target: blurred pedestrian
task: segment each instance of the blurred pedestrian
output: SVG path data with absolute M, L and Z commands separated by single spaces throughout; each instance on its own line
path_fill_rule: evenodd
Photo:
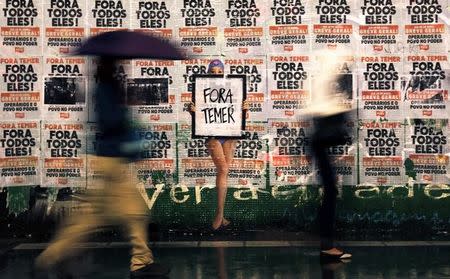
M 323 190 L 323 197 L 319 212 L 320 233 L 321 241 L 321 258 L 341 260 L 351 258 L 352 255 L 341 250 L 334 245 L 336 210 L 336 204 L 338 191 L 336 183 L 337 179 L 333 164 L 328 153 L 328 148 L 349 143 L 350 138 L 347 124 L 349 119 L 350 108 L 345 105 L 347 99 L 351 94 L 352 87 L 338 85 L 349 81 L 344 74 L 338 73 L 342 63 L 341 58 L 350 56 L 346 53 L 341 51 L 322 51 L 315 53 L 320 59 L 316 64 L 313 74 L 312 88 L 311 92 L 312 96 L 312 101 L 306 109 L 307 114 L 312 117 L 313 125 L 313 132 L 311 138 L 312 155 L 314 156 L 320 173 L 320 179 Z M 351 92 L 343 92 L 342 88 L 345 88 Z
M 97 112 L 97 127 L 101 136 L 97 143 L 96 172 L 103 175 L 102 185 L 97 185 L 93 188 L 98 189 L 87 198 L 91 205 L 89 212 L 71 217 L 62 227 L 51 244 L 36 260 L 36 266 L 40 269 L 48 269 L 63 261 L 77 251 L 72 246 L 87 239 L 88 235 L 100 228 L 115 225 L 120 225 L 124 227 L 132 245 L 131 252 L 130 277 L 135 278 L 150 276 L 162 276 L 169 273 L 170 269 L 154 262 L 153 254 L 147 245 L 147 207 L 136 186 L 138 182 L 135 171 L 131 163 L 137 158 L 140 150 L 140 144 L 133 130 L 124 101 L 122 88 L 114 78 L 114 69 L 116 65 L 116 60 L 112 58 L 102 57 L 98 69 L 99 83 L 96 92 L 98 107 Z

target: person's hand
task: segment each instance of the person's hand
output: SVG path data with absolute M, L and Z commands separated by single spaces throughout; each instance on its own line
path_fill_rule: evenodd
M 192 113 L 194 113 L 196 109 L 195 104 L 193 102 L 189 102 L 188 107 L 188 111 Z
M 249 110 L 249 106 L 250 106 L 248 101 L 246 100 L 244 100 L 242 104 L 242 110 L 246 111 Z

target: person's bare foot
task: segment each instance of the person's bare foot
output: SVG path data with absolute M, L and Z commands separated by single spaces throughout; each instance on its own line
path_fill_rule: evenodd
M 339 255 L 343 253 L 344 252 L 336 248 L 331 248 L 333 249 L 326 250 L 322 250 L 323 253 L 331 255 Z
M 217 230 L 221 227 L 227 227 L 230 223 L 230 221 L 229 221 L 223 217 L 219 218 L 216 217 L 214 221 L 213 220 L 212 228 L 213 230 Z
M 215 230 L 219 229 L 222 224 L 223 220 L 223 217 L 216 217 L 213 222 L 212 225 L 212 229 Z
M 230 221 L 225 218 L 223 218 L 222 222 L 222 226 L 227 227 L 230 223 Z

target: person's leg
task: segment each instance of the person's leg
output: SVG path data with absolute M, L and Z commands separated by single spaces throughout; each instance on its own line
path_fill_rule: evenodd
M 335 173 L 329 157 L 327 153 L 327 148 L 317 141 L 313 141 L 313 145 L 312 147 L 314 155 L 316 159 L 324 192 L 322 203 L 319 212 L 320 233 L 321 239 L 321 250 L 327 250 L 332 249 L 334 246 L 333 242 L 334 232 L 335 217 L 337 193 Z
M 227 181 L 229 169 L 222 145 L 217 139 L 209 139 L 207 143 L 208 149 L 210 153 L 212 159 L 216 167 L 217 172 L 216 179 L 217 199 L 217 203 L 216 214 L 212 226 L 213 229 L 217 229 L 223 224 L 224 206 L 226 197 L 227 187 Z
M 112 218 L 118 220 L 125 228 L 130 240 L 132 246 L 131 253 L 130 269 L 132 272 L 149 265 L 154 262 L 152 253 L 147 244 L 147 222 L 148 216 L 146 213 L 148 209 L 137 188 L 137 177 L 134 169 L 132 165 L 124 162 L 121 158 L 112 158 L 108 160 L 113 162 L 114 167 L 112 167 L 113 173 L 109 173 L 112 182 L 109 186 L 109 191 L 105 211 L 110 213 Z
M 103 214 L 104 192 L 104 180 L 97 180 L 98 185 L 91 187 L 97 189 L 94 191 L 91 190 L 87 196 L 87 205 L 82 212 L 69 217 L 63 224 L 56 234 L 55 238 L 50 244 L 38 257 L 35 262 L 37 267 L 43 269 L 47 269 L 80 251 L 72 248 L 72 246 L 85 240 L 91 232 L 104 225 L 106 221 Z M 103 171 L 106 166 L 101 161 L 100 164 L 96 164 L 97 171 Z M 90 160 L 97 160 L 102 157 L 91 156 Z
M 96 212 L 83 212 L 83 214 L 78 214 L 75 216 L 70 217 L 69 221 L 67 221 L 57 233 L 55 238 L 51 243 L 37 258 L 35 262 L 36 266 L 40 269 L 47 269 L 52 267 L 70 257 L 74 255 L 81 250 L 73 249 L 73 246 L 85 240 L 91 232 L 93 232 L 97 227 L 101 226 L 102 219 L 98 217 Z
M 236 145 L 236 141 L 234 140 L 226 140 L 222 145 L 223 150 L 225 158 L 228 168 L 230 167 L 234 157 L 234 154 Z M 226 185 L 224 192 L 222 195 L 223 203 L 222 208 L 224 208 L 227 191 L 227 187 Z M 229 224 L 230 223 L 224 216 L 222 222 L 225 226 Z M 227 177 L 228 179 L 228 175 L 227 173 Z

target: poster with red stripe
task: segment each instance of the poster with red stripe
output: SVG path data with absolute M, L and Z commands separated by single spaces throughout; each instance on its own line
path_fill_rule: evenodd
M 404 30 L 405 36 L 404 43 L 410 46 L 406 51 L 411 54 L 428 53 L 444 53 L 448 51 L 448 33 L 448 23 L 444 20 L 448 3 L 446 0 L 406 0 L 406 9 L 404 9 Z
M 10 57 L 15 55 L 26 56 L 42 56 L 43 19 L 42 0 L 2 0 L 0 3 L 0 9 L 1 13 L 0 20 L 0 36 L 2 56 Z
M 214 187 L 216 179 L 216 168 L 209 152 L 206 141 L 206 138 L 197 138 L 193 139 L 191 134 L 192 128 L 190 123 L 179 123 L 178 128 L 177 142 L 178 146 L 179 183 L 181 185 L 190 187 L 197 186 Z
M 223 44 L 221 37 L 223 30 L 223 25 L 225 20 L 224 13 L 226 1 L 205 0 L 201 1 L 177 0 L 174 10 L 178 13 L 177 17 L 176 26 L 177 37 L 179 45 L 189 53 L 199 55 L 215 55 L 221 52 Z
M 360 51 L 366 54 L 398 54 L 396 49 L 403 40 L 402 9 L 404 10 L 403 1 L 399 0 L 366 0 L 358 2 L 359 16 L 360 24 L 357 31 L 360 38 Z
M 438 118 L 442 119 L 448 117 L 450 81 L 450 71 L 449 56 L 446 54 L 425 54 L 423 55 L 407 55 L 404 64 L 404 75 L 402 78 L 402 91 L 405 101 L 406 110 L 409 117 L 420 118 Z
M 401 78 L 403 71 L 403 61 L 401 56 L 393 56 L 362 56 L 358 57 L 359 67 L 361 71 L 360 80 L 360 93 L 359 91 L 360 101 L 359 114 L 361 118 L 376 119 L 392 119 L 401 120 L 406 116 L 401 87 Z
M 269 147 L 270 157 L 269 171 L 270 181 L 270 185 L 308 185 L 315 183 L 313 161 L 310 150 L 311 144 L 310 134 L 312 130 L 312 121 L 297 121 L 271 120 L 269 122 L 270 143 Z
M 311 29 L 310 31 L 311 17 L 309 6 L 312 2 L 301 0 L 275 0 L 270 2 L 270 16 L 268 20 L 269 22 L 267 26 L 267 34 L 269 42 L 267 46 L 268 53 L 291 53 L 306 52 L 310 50 L 311 38 Z
M 41 172 L 40 167 L 40 123 L 37 121 L 6 121 L 0 123 L 0 184 L 3 186 L 20 186 L 39 185 Z
M 294 118 L 301 114 L 302 109 L 304 109 L 311 100 L 311 81 L 310 77 L 311 65 L 310 56 L 302 55 L 283 55 L 271 54 L 268 58 L 268 90 L 269 94 L 268 111 L 269 118 Z
M 41 158 L 42 162 L 42 181 L 41 186 L 46 187 L 86 187 L 86 125 L 83 123 L 70 122 L 72 123 L 51 122 L 43 121 L 41 128 L 42 145 L 41 146 L 42 154 Z
M 360 121 L 359 134 L 360 153 L 359 157 L 360 171 L 360 184 L 387 185 L 401 185 L 406 183 L 405 169 L 403 165 L 404 151 L 404 134 L 405 126 L 403 121 L 388 120 L 378 121 L 374 119 L 364 119 Z
M 268 122 L 251 122 L 246 124 L 246 128 L 244 132 L 244 138 L 236 141 L 235 148 L 234 157 L 230 166 L 229 180 L 231 186 L 266 188 L 266 176 L 267 152 L 267 135 L 268 131 L 267 126 Z
M 312 46 L 314 50 L 326 48 L 329 49 L 334 49 L 343 47 L 356 50 L 357 44 L 356 38 L 354 36 L 355 26 L 356 24 L 354 20 L 356 17 L 356 0 L 314 0 L 311 5 L 313 37 Z
M 408 123 L 405 147 L 407 151 L 405 163 L 406 174 L 418 183 L 437 184 L 443 183 L 447 185 L 450 181 L 448 174 L 449 172 L 449 158 L 448 154 L 450 150 L 448 139 L 449 127 L 448 119 L 432 119 L 417 118 L 410 119 Z
M 0 68 L 2 73 L 0 87 L 0 106 L 2 119 L 32 119 L 36 120 L 40 118 L 40 114 L 42 93 L 42 61 L 41 57 L 0 57 Z
M 140 140 L 141 151 L 139 155 L 139 159 L 134 164 L 138 179 L 146 187 L 153 187 L 156 185 L 162 184 L 168 187 L 173 186 L 176 173 L 176 128 L 174 123 L 157 123 L 153 124 L 147 124 L 140 126 L 137 130 L 137 139 Z
M 49 1 L 45 1 L 44 8 L 44 20 L 45 32 L 43 46 L 44 44 L 44 55 L 66 55 L 68 54 L 81 45 L 82 40 L 86 35 L 86 2 L 88 1 L 70 0 L 51 0 Z
M 258 56 L 252 57 L 242 56 L 238 56 L 235 58 L 228 58 L 224 59 L 225 69 L 225 74 L 241 75 L 245 75 L 247 80 L 247 93 L 246 98 L 249 108 L 246 119 L 248 121 L 267 121 L 267 108 L 266 104 L 267 96 L 266 87 L 267 89 L 266 61 L 265 56 Z
M 177 89 L 180 93 L 180 100 L 177 101 L 178 111 L 178 118 L 180 122 L 187 123 L 192 123 L 191 114 L 188 109 L 188 105 L 192 100 L 192 94 L 194 86 L 194 75 L 202 75 L 207 74 L 208 68 L 211 58 L 203 56 L 197 58 L 179 61 L 180 65 L 176 68 L 176 78 L 175 80 Z
M 262 0 L 226 0 L 225 13 L 225 20 L 223 25 L 223 33 L 224 39 L 223 51 L 229 55 L 243 54 L 246 55 L 265 55 L 266 45 L 265 23 L 269 16 L 269 7 L 267 2 Z
M 42 108 L 42 117 L 46 119 L 50 119 L 62 121 L 84 121 L 88 118 L 87 95 L 87 59 L 83 57 L 50 57 L 48 56 L 44 58 L 44 68 Z
M 164 60 L 133 60 L 133 73 L 131 77 L 127 79 L 126 84 L 127 105 L 130 107 L 133 119 L 140 122 L 150 123 L 151 122 L 156 123 L 173 122 L 177 122 L 177 109 L 176 105 L 178 101 L 179 95 L 177 85 L 175 81 L 176 69 L 180 65 L 178 61 Z

